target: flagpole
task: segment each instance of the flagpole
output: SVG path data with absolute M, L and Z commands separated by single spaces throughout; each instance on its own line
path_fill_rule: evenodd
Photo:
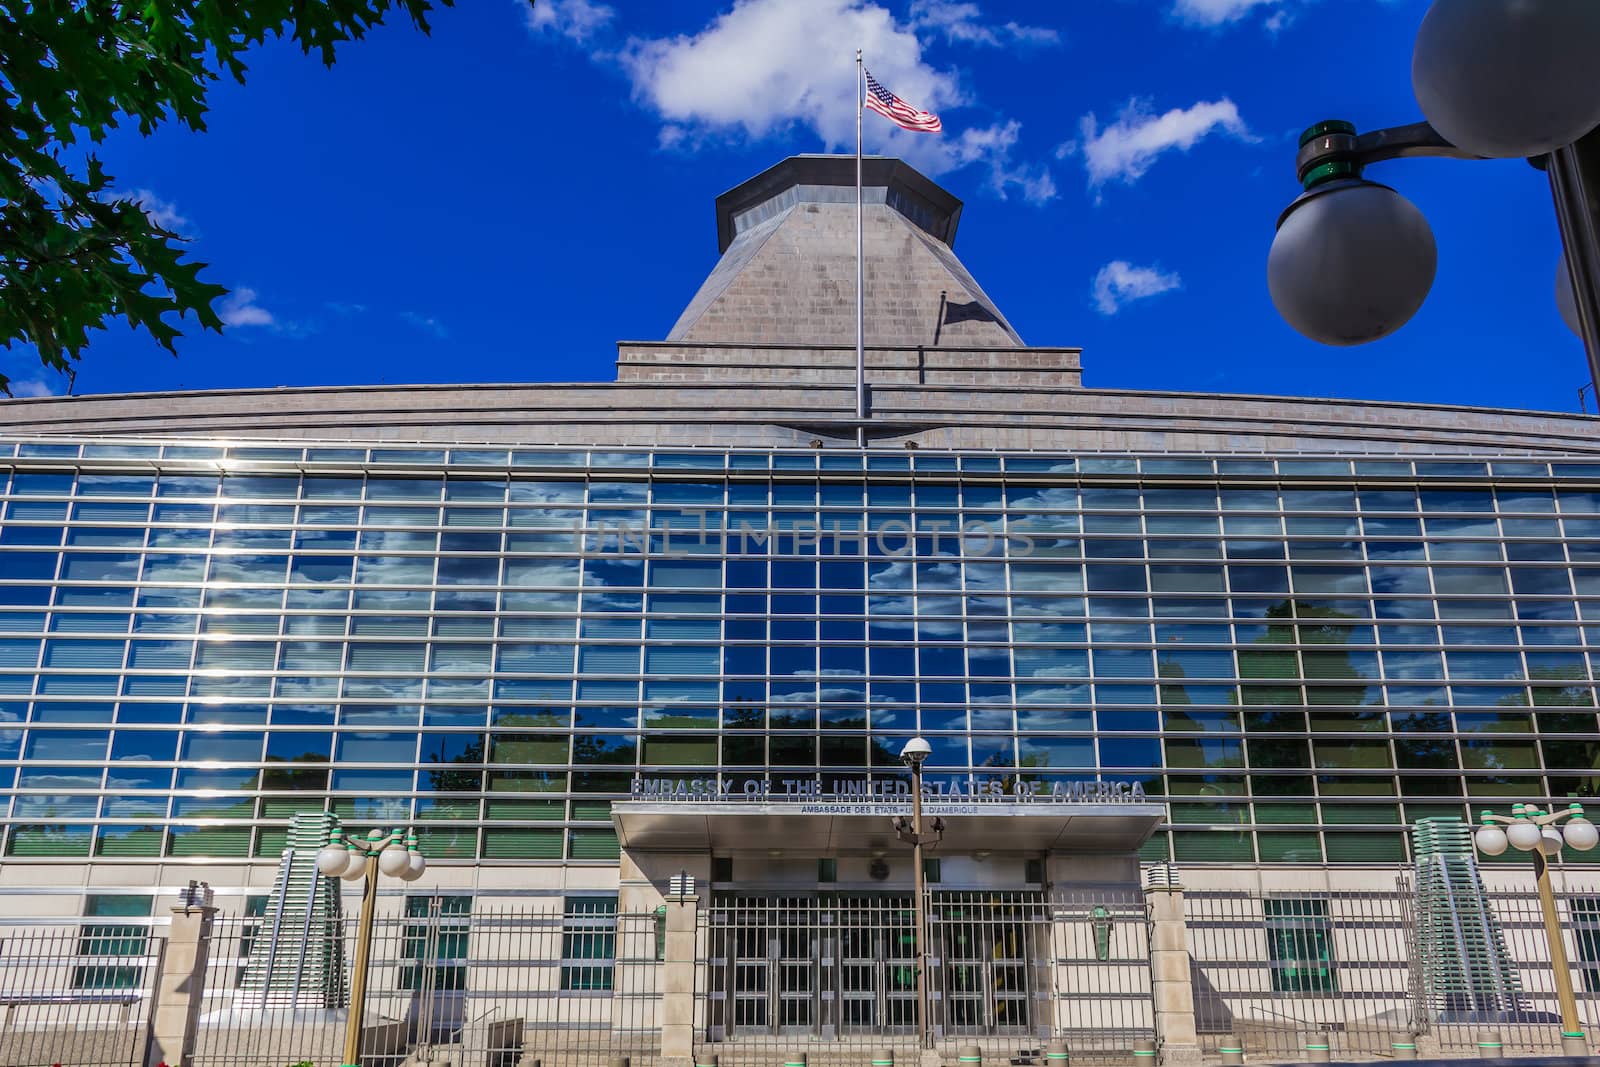
M 859 447 L 866 447 L 866 395 L 864 349 L 864 234 L 863 211 L 863 121 L 865 84 L 862 51 L 859 47 L 856 51 L 857 76 L 856 95 L 856 130 L 857 136 L 856 155 L 857 261 L 856 311 L 856 416 L 858 423 L 857 439 Z

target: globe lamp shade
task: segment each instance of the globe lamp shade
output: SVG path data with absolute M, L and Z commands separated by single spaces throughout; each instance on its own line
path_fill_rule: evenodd
M 344 845 L 330 844 L 317 851 L 317 867 L 320 873 L 327 877 L 340 877 L 346 869 L 349 862 L 349 851 Z
M 1358 179 L 1321 185 L 1296 200 L 1282 217 L 1269 254 L 1267 275 L 1271 298 L 1280 315 L 1299 333 L 1324 345 L 1347 346 L 1368 343 L 1389 335 L 1409 321 L 1425 301 L 1434 279 L 1437 263 L 1437 246 L 1427 221 L 1415 206 L 1390 188 Z
M 1563 833 L 1566 844 L 1579 851 L 1589 851 L 1600 843 L 1600 832 L 1591 821 L 1581 818 L 1574 818 L 1564 826 Z
M 400 878 L 408 869 L 408 855 L 404 847 L 397 843 L 393 843 L 382 850 L 379 855 L 378 863 L 380 871 L 386 876 Z
M 1475 843 L 1478 850 L 1488 856 L 1498 856 L 1504 853 L 1508 846 L 1508 840 L 1505 831 L 1498 826 L 1492 825 L 1483 825 L 1475 832 Z
M 1562 256 L 1558 262 L 1555 283 L 1555 297 L 1558 310 L 1563 321 L 1572 333 L 1581 337 L 1582 333 L 1577 306 L 1575 290 L 1566 258 Z
M 426 870 L 426 859 L 420 852 L 410 851 L 407 855 L 407 866 L 405 872 L 398 876 L 405 881 L 414 881 L 420 878 Z
M 1542 155 L 1579 139 L 1600 124 L 1600 78 L 1596 77 L 1596 56 L 1600 54 L 1600 5 L 1590 0 L 1435 0 L 1422 22 L 1414 47 L 1412 77 L 1416 99 L 1432 127 L 1453 144 L 1478 156 L 1514 158 Z
M 358 881 L 365 876 L 367 863 L 365 853 L 351 848 L 348 852 L 347 869 L 339 876 L 348 881 Z
M 1547 856 L 1555 856 L 1559 854 L 1563 846 L 1563 837 L 1561 832 L 1553 827 L 1546 827 L 1542 830 L 1540 842 L 1540 851 Z
M 1541 828 L 1532 822 L 1524 820 L 1520 820 L 1509 825 L 1506 832 L 1509 843 L 1520 851 L 1531 851 L 1539 846 L 1542 835 Z

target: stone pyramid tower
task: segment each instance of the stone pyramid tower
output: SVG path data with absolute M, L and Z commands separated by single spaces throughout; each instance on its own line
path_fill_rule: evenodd
M 854 156 L 804 155 L 791 157 L 719 197 L 716 206 L 721 259 L 679 319 L 666 340 L 679 343 L 774 343 L 823 346 L 854 345 L 856 264 L 855 162 Z M 960 201 L 899 159 L 869 156 L 863 166 L 867 345 L 1019 349 L 1024 343 L 952 251 L 962 205 Z

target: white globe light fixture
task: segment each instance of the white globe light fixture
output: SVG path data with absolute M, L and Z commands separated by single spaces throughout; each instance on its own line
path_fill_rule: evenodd
M 1411 202 L 1386 186 L 1351 177 L 1316 185 L 1292 203 L 1280 218 L 1268 258 L 1267 273 L 1270 296 L 1280 315 L 1299 333 L 1324 345 L 1345 346 L 1364 344 L 1389 335 L 1407 323 L 1426 300 L 1437 270 L 1437 247 L 1426 218 Z
M 1488 856 L 1494 857 L 1502 855 L 1508 847 L 1509 843 L 1505 831 L 1496 825 L 1488 824 L 1480 827 L 1475 834 L 1474 841 L 1478 850 Z
M 1540 827 L 1534 823 L 1525 819 L 1519 819 L 1507 826 L 1506 833 L 1511 846 L 1521 851 L 1531 851 L 1539 847 L 1542 835 Z
M 1579 851 L 1590 851 L 1600 843 L 1600 830 L 1591 822 L 1585 818 L 1578 816 L 1571 819 L 1563 828 L 1563 836 L 1567 845 Z
M 407 862 L 406 869 L 399 876 L 402 880 L 410 882 L 419 879 L 425 871 L 427 866 L 425 858 L 418 849 L 415 837 L 409 837 L 407 841 Z
M 338 843 L 338 833 L 330 834 L 330 842 L 317 852 L 317 868 L 322 875 L 328 877 L 341 877 L 349 862 L 349 851 L 345 846 Z
M 384 875 L 397 878 L 404 878 L 405 874 L 409 867 L 407 851 L 398 840 L 393 840 L 379 853 L 378 860 L 379 869 Z
M 1558 856 L 1563 846 L 1563 836 L 1560 830 L 1554 827 L 1549 826 L 1542 828 L 1539 848 L 1546 857 Z
M 1596 55 L 1600 55 L 1600 5 L 1590 0 L 1436 0 L 1422 22 L 1414 47 L 1412 74 L 1414 93 L 1425 116 L 1437 131 L 1455 145 L 1478 156 L 1506 158 L 1540 156 L 1572 143 L 1600 125 L 1600 79 L 1595 76 Z
M 346 869 L 338 875 L 341 879 L 352 882 L 359 881 L 365 876 L 366 868 L 366 855 L 355 842 L 351 842 L 348 848 Z

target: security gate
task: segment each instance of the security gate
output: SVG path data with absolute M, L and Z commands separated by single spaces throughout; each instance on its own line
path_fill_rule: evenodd
M 910 894 L 839 894 L 788 897 L 719 895 L 706 911 L 706 1038 L 711 1041 L 735 1041 L 784 1036 L 824 1039 L 914 1034 L 917 1013 L 914 959 L 914 911 Z M 930 1011 L 935 1034 L 974 1036 L 1029 1033 L 1049 1023 L 1049 910 L 1039 892 L 930 893 L 928 983 Z
M 930 1004 L 936 1026 L 945 1032 L 977 1036 L 992 1034 L 1027 1034 L 1040 1020 L 1048 1020 L 1050 975 L 1048 970 L 1049 918 L 1042 894 L 1027 892 L 971 892 L 934 896 L 930 909 L 930 942 L 936 955 L 930 962 L 930 987 L 942 992 L 941 1003 Z

